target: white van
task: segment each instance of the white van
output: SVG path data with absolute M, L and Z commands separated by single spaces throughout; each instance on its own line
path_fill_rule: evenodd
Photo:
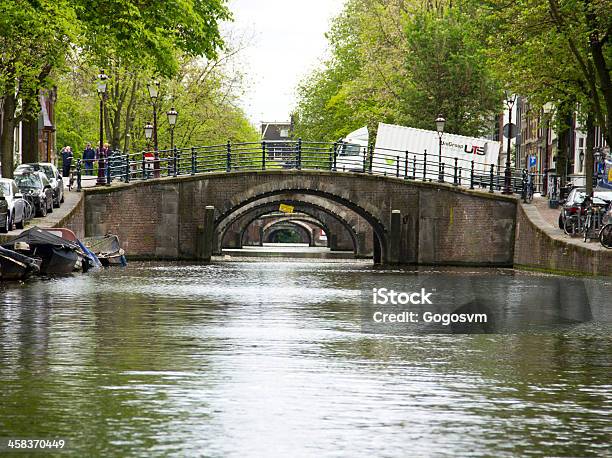
M 367 127 L 365 126 L 350 133 L 344 138 L 340 142 L 338 147 L 336 159 L 336 170 L 341 171 L 345 171 L 362 172 L 367 151 L 369 138 L 369 133 Z

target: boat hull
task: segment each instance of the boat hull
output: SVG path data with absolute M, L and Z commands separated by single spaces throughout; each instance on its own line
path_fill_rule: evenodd
M 40 269 L 41 260 L 31 258 L 22 254 L 0 247 L 0 280 L 6 281 L 25 280 L 33 274 L 38 273 Z

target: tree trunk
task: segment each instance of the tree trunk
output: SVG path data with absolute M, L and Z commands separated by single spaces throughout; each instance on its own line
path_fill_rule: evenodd
M 556 170 L 557 176 L 561 178 L 561 186 L 565 186 L 567 182 L 568 164 L 570 160 L 571 148 L 571 139 L 573 132 L 573 114 L 572 110 L 575 104 L 572 102 L 564 102 L 559 105 L 558 122 L 557 121 L 558 140 L 558 145 L 556 163 Z
M 593 191 L 593 182 L 594 160 L 595 131 L 595 126 L 593 116 L 590 111 L 587 116 L 586 123 L 587 136 L 586 141 L 585 168 L 585 186 L 587 195 L 591 195 Z
M 22 163 L 30 163 L 39 162 L 38 127 L 38 119 L 28 117 L 22 120 Z
M 129 141 L 130 137 L 130 133 L 132 129 L 133 119 L 133 113 L 136 100 L 136 94 L 138 87 L 138 81 L 135 77 L 132 83 L 129 100 L 126 112 L 126 125 L 124 133 L 124 152 L 128 152 L 130 147 Z
M 14 134 L 15 120 L 14 116 L 16 104 L 15 96 L 11 94 L 3 96 L 2 113 L 2 124 L 0 132 L 0 161 L 2 164 L 2 178 L 12 178 L 14 170 Z
M 612 145 L 612 79 L 609 67 L 603 47 L 605 39 L 601 37 L 601 33 L 597 26 L 597 17 L 591 7 L 591 0 L 585 0 L 585 15 L 591 31 L 589 39 L 589 49 L 592 57 L 595 70 L 606 108 L 607 115 L 605 123 L 600 126 L 604 131 L 605 138 L 608 145 Z

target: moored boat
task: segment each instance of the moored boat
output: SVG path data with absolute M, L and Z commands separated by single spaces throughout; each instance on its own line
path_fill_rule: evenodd
M 97 256 L 103 266 L 108 266 L 112 264 L 118 264 L 123 266 L 127 265 L 127 261 L 125 258 L 125 253 L 121 246 L 117 235 L 109 234 L 101 236 L 88 237 L 83 239 L 83 244 Z
M 33 274 L 40 272 L 41 259 L 35 259 L 14 251 L 1 247 L 0 248 L 0 280 L 24 280 Z
M 86 273 L 91 268 L 101 268 L 102 264 L 96 255 L 85 246 L 76 236 L 72 230 L 65 228 L 39 228 L 42 230 L 59 237 L 74 243 L 80 248 L 77 251 L 79 258 L 75 266 L 75 270 L 81 270 Z
M 67 274 L 72 273 L 79 259 L 80 246 L 76 243 L 57 236 L 38 227 L 33 227 L 23 232 L 18 236 L 1 246 L 18 252 L 29 257 L 41 259 L 40 272 L 44 274 Z

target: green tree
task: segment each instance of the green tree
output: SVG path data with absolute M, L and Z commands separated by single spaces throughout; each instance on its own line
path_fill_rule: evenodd
M 298 87 L 297 124 L 296 133 L 306 138 L 335 139 L 365 124 L 369 127 L 370 132 L 375 132 L 378 122 L 390 122 L 431 129 L 438 113 L 443 113 L 447 119 L 448 131 L 466 135 L 478 135 L 488 128 L 494 115 L 500 111 L 500 91 L 487 66 L 483 43 L 478 40 L 472 17 L 466 10 L 446 1 L 437 2 L 409 0 L 348 0 L 344 10 L 334 21 L 328 36 L 332 57 Z
M 178 71 L 178 55 L 214 57 L 223 44 L 218 25 L 219 21 L 232 18 L 223 0 L 170 0 L 162 2 L 151 0 L 12 0 L 0 2 L 0 96 L 5 114 L 0 145 L 2 149 L 3 175 L 12 176 L 12 158 L 13 128 L 18 120 L 24 121 L 24 151 L 30 156 L 36 148 L 36 115 L 39 109 L 38 95 L 40 90 L 50 87 L 50 74 L 61 75 L 64 70 L 67 56 L 83 57 L 96 66 L 116 66 L 120 62 L 119 68 L 137 66 L 166 77 L 174 76 Z M 17 100 L 22 100 L 21 114 L 16 114 Z
M 594 128 L 597 123 L 602 129 L 608 144 L 611 144 L 612 118 L 609 114 L 612 109 L 612 88 L 611 79 L 612 47 L 609 42 L 612 31 L 612 17 L 610 0 L 518 0 L 511 2 L 500 0 L 489 0 L 485 2 L 471 0 L 467 2 L 480 19 L 481 36 L 487 41 L 491 66 L 499 79 L 515 92 L 528 97 L 533 106 L 540 107 L 549 102 L 558 106 L 556 123 L 562 130 L 567 127 L 568 111 L 577 111 L 587 129 L 587 141 L 586 168 L 587 174 L 592 172 Z M 589 187 L 592 180 L 586 179 Z

